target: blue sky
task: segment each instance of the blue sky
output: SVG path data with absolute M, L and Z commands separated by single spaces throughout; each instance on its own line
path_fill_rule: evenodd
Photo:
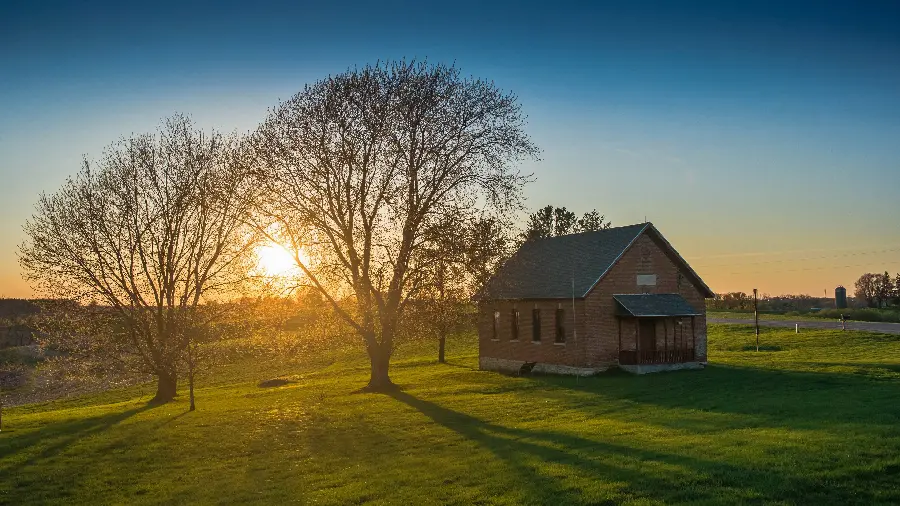
M 252 129 L 273 105 L 320 77 L 381 59 L 418 58 L 457 63 L 465 73 L 494 80 L 500 87 L 517 92 L 530 119 L 529 131 L 544 151 L 543 161 L 525 166 L 538 180 L 526 190 L 531 208 L 553 203 L 581 212 L 596 208 L 620 225 L 652 220 L 715 290 L 821 293 L 870 270 L 900 271 L 900 27 L 900 3 L 818 2 L 618 2 L 582 4 L 557 1 L 540 4 L 387 2 L 368 4 L 232 2 L 198 3 L 42 2 L 0 6 L 0 173 L 3 177 L 0 232 L 8 240 L 0 249 L 0 296 L 28 295 L 15 260 L 15 245 L 22 240 L 20 229 L 40 191 L 53 191 L 79 166 L 81 155 L 98 156 L 103 147 L 122 135 L 153 130 L 162 118 L 176 111 L 190 113 L 201 126 L 243 131 Z

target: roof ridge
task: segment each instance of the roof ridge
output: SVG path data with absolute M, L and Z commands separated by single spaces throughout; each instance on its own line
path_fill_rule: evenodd
M 596 283 L 647 228 L 649 223 L 640 223 L 596 231 L 545 238 L 559 240 L 531 240 L 522 245 L 519 250 L 499 268 L 497 272 L 477 295 L 475 299 L 515 299 L 584 297 Z
M 544 237 L 536 239 L 537 240 L 555 239 L 589 234 L 616 231 L 633 227 L 642 227 L 652 223 L 648 222 L 641 222 L 643 223 L 638 223 L 607 228 L 596 230 L 592 230 L 576 232 L 560 235 Z

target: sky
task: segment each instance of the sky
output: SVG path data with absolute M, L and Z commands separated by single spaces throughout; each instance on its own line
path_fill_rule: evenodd
M 83 155 L 93 159 L 120 136 L 154 131 L 162 119 L 176 112 L 189 113 L 201 127 L 243 132 L 254 129 L 270 108 L 320 78 L 380 60 L 413 58 L 457 64 L 465 74 L 493 80 L 498 87 L 516 93 L 529 119 L 527 131 L 543 151 L 541 159 L 521 166 L 536 179 L 525 191 L 531 209 L 551 204 L 582 213 L 596 208 L 618 226 L 651 220 L 715 291 L 830 294 L 839 283 L 849 287 L 862 272 L 900 272 L 900 31 L 900 2 L 647 2 L 439 2 L 167 2 L 24 2 L 0 3 L 0 238 L 0 297 L 26 297 L 34 295 L 21 276 L 15 251 L 23 239 L 22 228 L 41 192 L 53 192 L 79 168 Z

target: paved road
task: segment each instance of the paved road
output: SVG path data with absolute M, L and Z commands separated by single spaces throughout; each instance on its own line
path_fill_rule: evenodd
M 840 329 L 842 324 L 838 321 L 832 320 L 811 321 L 807 320 L 767 320 L 759 319 L 760 326 L 771 327 L 783 327 L 794 328 L 797 323 L 800 328 L 813 328 Z M 876 332 L 895 334 L 900 334 L 900 323 L 889 323 L 854 321 L 847 321 L 846 326 L 847 330 L 862 330 Z M 709 317 L 707 323 L 742 324 L 753 324 L 753 319 L 719 318 Z

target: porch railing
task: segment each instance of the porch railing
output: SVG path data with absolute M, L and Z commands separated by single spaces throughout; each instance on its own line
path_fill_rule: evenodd
M 633 350 L 619 351 L 619 363 L 623 365 L 656 364 L 682 363 L 695 361 L 695 353 L 693 349 L 689 348 L 676 348 L 678 349 L 660 350 L 643 350 L 637 351 Z

